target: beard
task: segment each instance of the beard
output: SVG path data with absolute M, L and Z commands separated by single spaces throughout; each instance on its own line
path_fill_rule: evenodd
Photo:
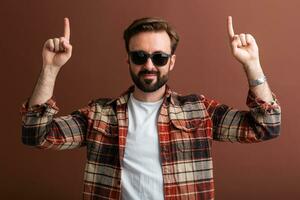
M 153 71 L 143 70 L 138 73 L 138 75 L 134 74 L 130 67 L 129 68 L 130 74 L 132 79 L 134 83 L 138 88 L 144 92 L 148 93 L 153 92 L 159 89 L 167 83 L 168 79 L 169 69 L 166 75 L 161 76 L 161 75 L 160 71 Z M 148 74 L 155 75 L 157 80 L 156 81 L 154 84 L 151 83 L 156 80 L 152 79 L 147 79 L 142 76 L 146 74 Z

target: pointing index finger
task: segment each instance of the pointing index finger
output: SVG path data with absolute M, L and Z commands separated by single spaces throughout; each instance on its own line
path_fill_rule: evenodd
M 228 16 L 227 22 L 228 34 L 230 38 L 233 38 L 235 34 L 234 33 L 233 25 L 232 21 L 232 17 L 230 16 Z
M 68 18 L 64 18 L 64 35 L 65 39 L 69 41 L 70 39 L 70 26 L 69 19 Z

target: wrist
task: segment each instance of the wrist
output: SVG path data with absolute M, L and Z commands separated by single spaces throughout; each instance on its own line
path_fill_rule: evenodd
M 249 86 L 250 88 L 255 87 L 262 84 L 266 82 L 266 80 L 267 80 L 265 76 L 261 76 L 263 77 L 260 77 L 256 79 L 250 79 L 248 80 Z
M 60 68 L 52 65 L 43 65 L 41 72 L 41 76 L 45 78 L 53 79 L 57 79 L 55 78 L 57 77 L 60 70 Z
M 249 62 L 246 64 L 244 64 L 244 69 L 246 73 L 248 80 L 248 81 L 253 80 L 260 79 L 264 77 L 265 77 L 264 73 L 259 61 L 257 59 L 256 61 L 250 62 Z
M 245 71 L 254 70 L 258 70 L 262 68 L 260 62 L 260 60 L 259 59 L 256 59 L 249 61 L 243 64 Z

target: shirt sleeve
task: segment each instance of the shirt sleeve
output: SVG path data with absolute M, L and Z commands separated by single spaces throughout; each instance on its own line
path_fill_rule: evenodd
M 246 105 L 249 107 L 249 111 L 241 111 L 219 103 L 214 100 L 208 100 L 204 98 L 205 105 L 212 120 L 213 124 L 213 136 L 214 140 L 247 143 L 251 143 L 258 142 L 270 139 L 277 137 L 280 133 L 281 117 L 281 109 L 279 103 L 274 94 L 273 95 L 274 101 L 270 102 L 266 102 L 259 98 L 249 89 Z
M 71 113 L 70 115 L 58 117 L 55 117 L 59 110 L 54 99 L 50 99 L 43 104 L 39 105 L 28 106 L 28 100 L 23 103 L 20 111 L 22 118 L 22 141 L 24 144 L 41 148 L 60 150 L 77 148 L 85 145 L 85 139 L 87 132 L 88 121 L 86 117 L 89 111 L 89 107 L 83 108 Z

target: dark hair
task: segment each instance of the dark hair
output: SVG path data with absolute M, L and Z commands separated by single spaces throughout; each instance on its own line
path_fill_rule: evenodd
M 126 51 L 129 52 L 129 42 L 132 37 L 137 34 L 143 32 L 152 32 L 167 31 L 165 32 L 169 35 L 171 42 L 171 54 L 174 54 L 175 51 L 179 41 L 179 37 L 176 31 L 171 27 L 167 21 L 159 18 L 147 17 L 148 18 L 143 18 L 135 20 L 124 32 L 123 37 L 125 41 L 125 43 Z

